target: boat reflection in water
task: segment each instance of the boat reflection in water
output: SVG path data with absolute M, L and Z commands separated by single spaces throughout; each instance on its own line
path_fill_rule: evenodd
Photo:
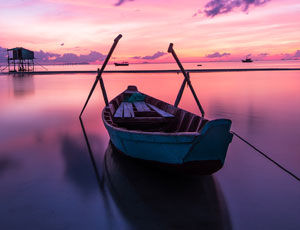
M 231 229 L 230 219 L 220 190 L 218 190 L 213 177 L 208 176 L 177 174 L 172 173 L 153 166 L 149 162 L 131 158 L 118 151 L 110 142 L 104 156 L 104 180 L 108 187 L 120 211 L 134 229 Z

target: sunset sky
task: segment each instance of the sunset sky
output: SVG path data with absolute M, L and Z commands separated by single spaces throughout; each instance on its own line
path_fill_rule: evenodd
M 195 61 L 240 60 L 248 55 L 257 60 L 300 59 L 300 0 L 187 0 L 183 1 L 171 0 L 8 0 L 0 0 L 0 61 L 5 61 L 6 48 L 23 47 L 35 51 L 35 55 L 43 62 L 55 61 L 60 62 L 76 61 L 97 62 L 103 60 L 104 56 L 108 51 L 115 37 L 121 33 L 123 36 L 114 54 L 115 60 L 126 60 L 132 62 L 164 62 L 172 60 L 171 56 L 166 54 L 169 43 L 173 42 L 176 51 L 184 61 Z

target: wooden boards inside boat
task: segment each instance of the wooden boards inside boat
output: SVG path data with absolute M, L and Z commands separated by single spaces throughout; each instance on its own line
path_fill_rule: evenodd
M 148 106 L 154 110 L 163 117 L 173 117 L 175 116 L 158 108 L 150 104 L 147 104 Z
M 135 117 L 133 108 L 132 103 L 126 102 L 122 102 L 124 105 L 124 116 L 125 118 L 130 117 Z
M 171 114 L 156 107 L 156 106 L 143 102 L 134 102 L 132 105 L 132 103 L 128 102 L 121 102 L 121 103 L 114 115 L 115 118 L 124 118 L 135 117 L 135 113 L 133 108 L 133 104 L 135 104 L 134 105 L 136 109 L 136 113 L 143 112 L 151 112 L 151 109 L 157 113 L 160 117 L 173 117 L 175 116 Z
M 114 122 L 122 126 L 129 126 L 132 128 L 138 128 L 145 128 L 146 126 L 151 127 L 151 126 L 160 125 L 164 123 L 170 123 L 175 117 L 175 116 L 154 106 L 143 101 L 138 101 L 133 103 L 127 102 L 121 102 L 115 113 L 113 117 Z
M 139 102 L 134 102 L 134 104 L 138 112 L 149 112 L 151 111 L 149 107 L 147 106 L 145 102 L 141 101 L 137 101 Z
M 122 102 L 116 111 L 114 115 L 115 118 L 119 118 L 123 117 L 124 104 Z
M 119 118 L 125 117 L 123 118 L 135 117 L 133 108 L 132 103 L 126 102 L 122 102 L 118 108 L 114 115 L 114 117 Z

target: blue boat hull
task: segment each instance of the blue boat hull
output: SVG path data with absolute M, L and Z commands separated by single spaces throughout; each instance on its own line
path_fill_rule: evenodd
M 210 161 L 217 162 L 221 168 L 224 163 L 228 147 L 232 139 L 232 135 L 230 132 L 231 121 L 226 119 L 220 119 L 207 122 L 200 132 L 182 132 L 173 133 L 151 132 L 146 132 L 134 130 L 129 130 L 111 125 L 103 117 L 103 121 L 113 144 L 118 150 L 131 157 L 151 161 L 168 164 L 181 165 L 197 162 L 204 162 L 208 163 Z
M 131 104 L 126 101 L 134 95 L 140 94 L 135 86 L 128 86 L 128 89 L 116 97 L 103 109 L 102 118 L 111 140 L 112 144 L 120 151 L 130 157 L 156 163 L 163 165 L 174 166 L 174 168 L 190 168 L 198 165 L 198 169 L 205 174 L 209 174 L 215 172 L 223 166 L 228 148 L 233 136 L 230 132 L 231 121 L 227 119 L 220 119 L 209 121 L 206 119 L 171 105 L 142 93 L 143 102 L 131 102 Z

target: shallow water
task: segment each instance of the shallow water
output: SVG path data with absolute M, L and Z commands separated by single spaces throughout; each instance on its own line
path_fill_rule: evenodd
M 281 170 L 258 153 L 235 137 L 230 145 L 224 167 L 211 177 L 182 178 L 177 175 L 168 175 L 123 159 L 108 146 L 109 139 L 100 117 L 101 111 L 104 105 L 99 86 L 96 90 L 83 116 L 83 121 L 100 174 L 100 188 L 98 185 L 78 117 L 95 77 L 93 74 L 75 74 L 71 75 L 42 75 L 26 76 L 0 75 L 0 202 L 0 229 L 19 229 L 23 228 L 38 229 L 181 229 L 198 229 L 202 227 L 212 229 L 300 229 L 300 186 L 299 182 Z M 193 85 L 209 119 L 220 118 L 230 118 L 233 122 L 232 129 L 299 177 L 300 173 L 300 128 L 300 71 L 283 71 L 281 72 L 197 73 L 190 75 Z M 109 98 L 114 97 L 131 84 L 137 85 L 139 90 L 173 104 L 182 81 L 182 76 L 175 74 L 105 74 L 104 78 Z M 200 114 L 187 87 L 179 105 L 188 110 Z

